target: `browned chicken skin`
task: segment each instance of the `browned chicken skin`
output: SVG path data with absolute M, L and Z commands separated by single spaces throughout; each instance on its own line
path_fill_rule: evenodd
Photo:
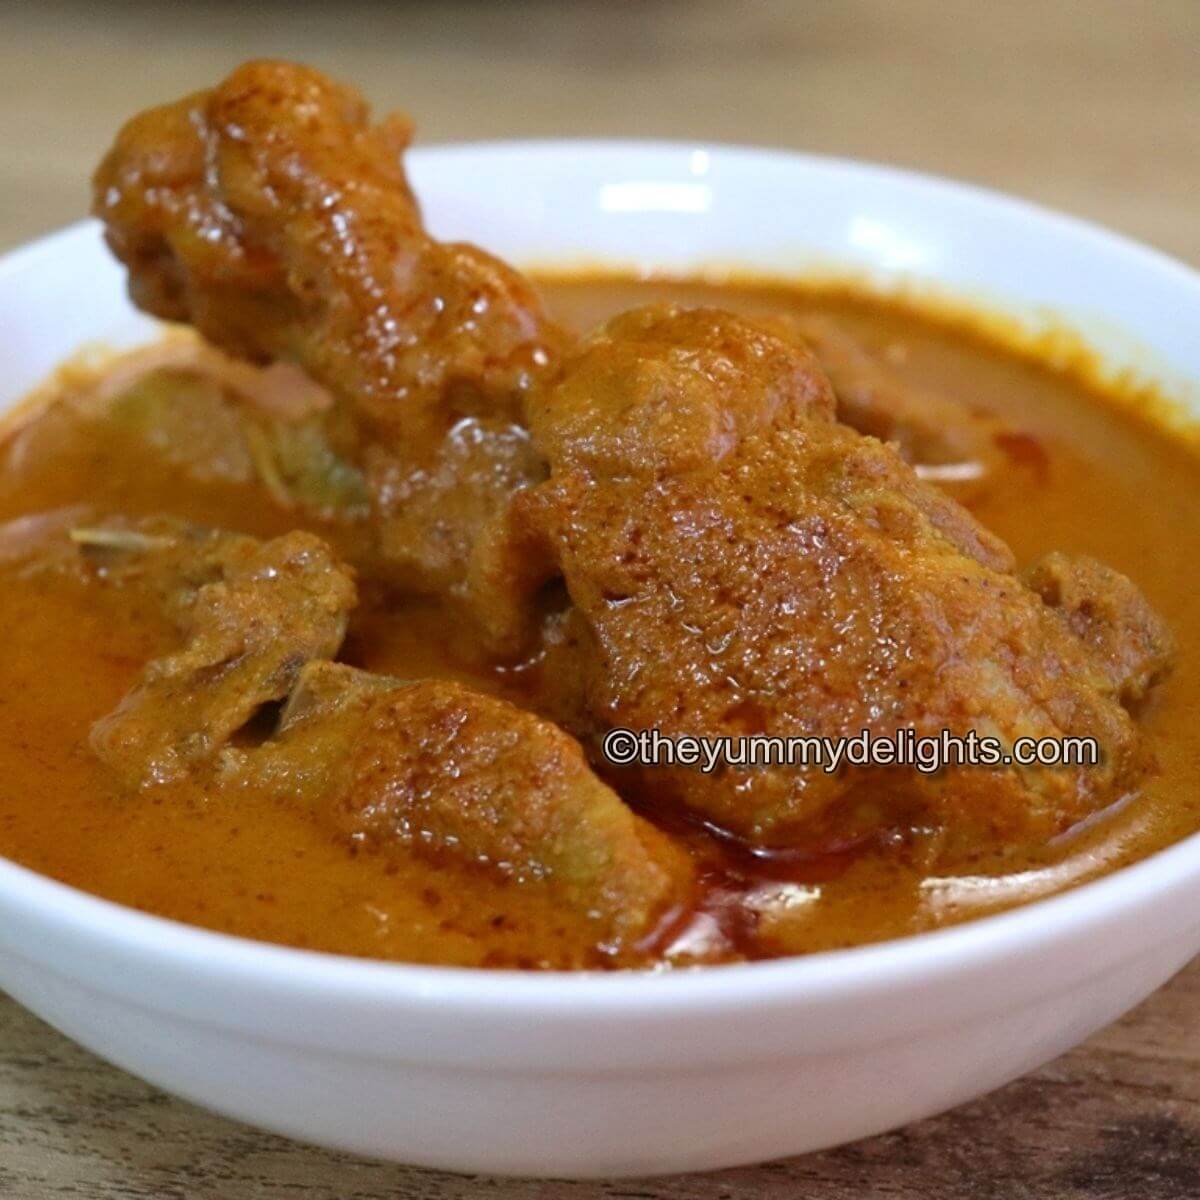
M 184 630 L 187 642 L 179 652 L 153 662 L 119 708 L 99 722 L 92 731 L 92 748 L 132 786 L 173 782 L 216 767 L 235 736 L 263 705 L 288 697 L 306 661 L 335 655 L 345 634 L 347 615 L 357 600 L 352 574 L 334 559 L 322 540 L 298 530 L 265 544 L 249 536 L 179 528 L 169 521 L 129 529 L 101 527 L 76 534 L 108 582 L 148 592 Z
M 603 954 L 626 962 L 649 950 L 656 929 L 692 902 L 692 870 L 687 856 L 654 827 L 637 816 L 592 771 L 577 740 L 550 722 L 454 682 L 434 680 L 402 683 L 333 663 L 315 662 L 304 669 L 276 736 L 251 759 L 255 779 L 336 799 L 327 809 L 354 843 L 387 853 L 399 848 L 451 862 L 466 863 L 522 885 L 546 887 L 557 902 L 590 920 Z
M 128 266 L 134 302 L 157 316 L 191 323 L 216 346 L 254 361 L 294 360 L 352 410 L 355 445 L 347 449 L 367 471 L 384 559 L 404 586 L 449 593 L 461 582 L 476 530 L 512 490 L 540 476 L 540 465 L 520 425 L 521 399 L 555 364 L 566 338 L 544 315 L 531 285 L 507 266 L 472 246 L 434 242 L 425 231 L 400 160 L 409 127 L 394 119 L 374 126 L 359 95 L 312 70 L 286 63 L 256 62 L 239 68 L 217 88 L 141 114 L 126 125 L 94 176 L 95 205 L 114 253 Z
M 1094 736 L 1106 757 L 1098 768 L 952 769 L 932 778 L 901 770 L 845 771 L 775 767 L 717 771 L 644 767 L 633 786 L 699 813 L 750 841 L 769 844 L 836 843 L 860 832 L 915 823 L 943 830 L 943 856 L 964 854 L 980 840 L 1041 841 L 1116 799 L 1136 781 L 1143 764 L 1136 727 L 1117 699 L 1131 682 L 1158 672 L 1168 651 L 1165 631 L 1133 587 L 1114 573 L 1073 572 L 1080 596 L 1066 600 L 1077 614 L 1096 588 L 1120 597 L 1121 610 L 1100 631 L 1061 616 L 1015 576 L 1010 552 L 955 502 L 919 479 L 894 449 L 835 422 L 833 393 L 810 353 L 763 328 L 718 311 L 646 309 L 615 319 L 566 363 L 561 383 L 530 399 L 531 432 L 550 463 L 550 480 L 515 499 L 524 538 L 537 529 L 572 601 L 551 629 L 546 706 L 592 742 L 613 727 L 703 736 L 893 734 L 900 729 L 995 735 L 1008 747 L 1019 737 Z

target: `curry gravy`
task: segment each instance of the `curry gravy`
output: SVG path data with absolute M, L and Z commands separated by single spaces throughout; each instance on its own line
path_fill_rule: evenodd
M 1068 886 L 1150 853 L 1200 828 L 1200 609 L 1200 458 L 1186 444 L 1085 382 L 951 326 L 877 301 L 791 289 L 579 278 L 544 283 L 554 313 L 579 329 L 636 304 L 671 298 L 752 313 L 817 312 L 836 320 L 902 377 L 1002 416 L 1023 435 L 1013 443 L 1008 473 L 973 506 L 982 521 L 1010 543 L 1023 563 L 1052 548 L 1090 553 L 1130 576 L 1169 622 L 1179 642 L 1174 673 L 1154 694 L 1141 718 L 1159 765 L 1138 796 L 1056 843 L 998 863 L 981 856 L 969 874 L 934 878 L 903 856 L 880 852 L 788 862 L 755 859 L 655 810 L 652 797 L 638 802 L 696 854 L 708 889 L 701 914 L 664 934 L 679 961 L 719 946 L 725 958 L 793 954 L 890 938 L 997 910 Z M 545 966 L 568 957 L 579 931 L 513 886 L 414 859 L 401 864 L 354 852 L 306 815 L 275 803 L 222 805 L 187 793 L 120 794 L 87 747 L 89 725 L 115 706 L 149 659 L 175 644 L 160 613 L 120 610 L 113 595 L 26 571 L 7 545 L 0 543 L 0 626 L 7 631 L 6 653 L 0 657 L 0 852 L 37 871 L 124 904 L 201 926 L 277 943 L 386 959 L 472 965 Z M 298 523 L 258 486 L 193 480 L 137 446 L 52 408 L 17 425 L 0 450 L 0 522 L 66 508 L 137 515 L 168 512 L 199 523 L 273 536 Z M 457 618 L 426 603 L 399 604 L 365 590 L 343 656 L 357 665 L 402 677 L 447 675 L 522 701 L 523 671 L 482 666 Z M 37 529 L 27 523 L 5 526 L 11 542 Z

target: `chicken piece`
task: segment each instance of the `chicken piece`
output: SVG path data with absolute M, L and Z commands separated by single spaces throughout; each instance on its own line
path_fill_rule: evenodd
M 348 614 L 357 599 L 352 574 L 334 558 L 325 543 L 311 534 L 295 531 L 265 543 L 248 536 L 181 527 L 172 522 L 147 522 L 132 530 L 112 525 L 77 531 L 74 536 L 111 584 L 147 591 L 183 630 L 187 642 L 181 651 L 152 662 L 120 706 L 92 728 L 91 743 L 100 758 L 130 785 L 144 786 L 177 781 L 216 763 L 236 735 L 264 705 L 288 697 L 305 662 L 334 655 L 344 638 Z
M 362 474 L 335 451 L 330 435 L 334 419 L 324 404 L 313 406 L 314 387 L 295 369 L 279 362 L 262 371 L 233 361 L 199 343 L 175 340 L 139 351 L 70 394 L 64 400 L 88 422 L 104 422 L 131 434 L 165 461 L 199 481 L 259 482 L 281 508 L 298 509 L 318 520 L 355 522 L 367 513 L 368 498 Z
M 338 522 L 357 527 L 369 509 L 365 481 L 353 465 L 336 452 L 334 441 L 346 441 L 345 412 L 331 413 L 333 398 L 293 365 L 278 361 L 261 368 L 226 356 L 189 330 L 177 329 L 144 346 L 118 356 L 93 349 L 83 351 L 61 366 L 39 391 L 5 444 L 10 458 L 20 461 L 54 425 L 86 423 L 104 440 L 109 432 L 143 446 L 167 465 L 200 482 L 261 483 L 279 507 L 298 510 L 321 523 Z
M 853 337 L 827 318 L 813 316 L 800 319 L 783 318 L 810 346 L 830 380 L 837 401 L 837 419 L 863 433 L 895 445 L 902 457 L 914 467 L 918 475 L 943 487 L 961 500 L 975 495 L 1005 462 L 997 437 L 1005 432 L 998 418 L 974 411 L 963 403 L 905 382 L 868 353 Z
M 516 883 L 545 883 L 560 903 L 595 920 L 601 940 L 612 953 L 627 952 L 690 901 L 691 869 L 686 855 L 648 823 L 635 816 L 591 770 L 577 741 L 550 722 L 454 682 L 431 680 L 408 683 L 376 676 L 337 663 L 313 662 L 304 669 L 276 736 L 250 758 L 250 770 L 282 791 L 321 797 L 321 806 L 353 842 L 386 852 L 399 846 L 422 855 L 465 862 Z
M 240 535 L 186 529 L 165 520 L 131 527 L 110 523 L 74 533 L 91 570 L 112 586 L 136 589 L 164 607 L 186 636 L 183 650 L 148 663 L 141 680 L 115 711 L 95 724 L 90 741 L 95 752 L 131 790 L 190 780 L 221 796 L 247 792 L 300 806 L 353 843 L 383 854 L 417 853 L 524 885 L 546 887 L 548 897 L 589 924 L 603 962 L 628 963 L 650 954 L 656 930 L 690 903 L 693 872 L 687 855 L 628 808 L 590 769 L 577 742 L 554 725 L 503 701 L 451 681 L 399 681 L 334 663 L 355 596 L 352 576 L 313 535 L 294 532 L 266 542 Z M 237 736 L 266 703 L 287 699 L 278 727 L 256 740 Z
M 1154 612 L 1135 585 L 1126 577 L 1089 556 L 1051 552 L 1032 564 L 1024 573 L 1025 582 L 1060 615 L 1074 635 L 1089 647 L 1115 694 L 1126 706 L 1140 702 L 1168 670 L 1174 653 L 1174 639 L 1162 618 Z
M 1115 800 L 1136 783 L 1144 764 L 1136 727 L 1117 700 L 1110 670 L 1125 636 L 1116 626 L 1104 656 L 1013 574 L 1012 554 L 960 505 L 917 477 L 894 449 L 834 421 L 835 399 L 810 352 L 758 325 L 718 312 L 650 308 L 619 317 L 588 340 L 553 387 L 529 402 L 530 428 L 552 471 L 548 481 L 515 497 L 506 526 L 561 572 L 571 604 L 550 621 L 543 705 L 594 746 L 610 727 L 710 737 L 893 735 L 897 730 L 997 736 L 1008 748 L 1020 737 L 1094 736 L 1105 755 L 1099 767 L 987 769 L 958 765 L 930 778 L 911 769 L 721 768 L 712 773 L 660 766 L 630 767 L 629 786 L 685 808 L 757 845 L 822 848 L 881 831 L 934 826 L 943 863 L 987 845 L 1041 842 Z
M 382 553 L 399 584 L 440 594 L 460 589 L 478 526 L 512 492 L 544 474 L 520 426 L 521 398 L 554 368 L 567 339 L 545 316 L 530 284 L 507 266 L 470 245 L 439 243 L 426 234 L 400 160 L 410 129 L 394 117 L 373 126 L 361 97 L 310 69 L 286 63 L 253 62 L 240 67 L 218 87 L 144 113 L 127 123 L 95 174 L 93 203 L 114 253 L 130 270 L 130 291 L 137 305 L 162 318 L 190 322 L 217 347 L 252 361 L 293 360 L 351 411 L 355 445 L 333 445 L 367 474 Z

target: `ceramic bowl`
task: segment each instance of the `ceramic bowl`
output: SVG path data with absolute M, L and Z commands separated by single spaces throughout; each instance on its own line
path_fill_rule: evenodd
M 1058 1055 L 1150 994 L 1200 949 L 1200 838 L 1189 839 L 1148 860 L 1060 896 L 955 928 L 855 950 L 671 974 L 524 974 L 374 963 L 267 946 L 182 926 L 103 902 L 0 859 L 0 986 L 73 1039 L 158 1086 L 237 1119 L 326 1146 L 446 1169 L 551 1176 L 637 1175 L 715 1168 L 813 1150 L 880 1132 L 971 1099 Z M 1031 330 L 1064 321 L 1083 332 L 1111 367 L 1154 376 L 1200 411 L 1200 275 L 1117 236 L 994 194 L 879 167 L 755 150 L 667 144 L 557 142 L 453 147 L 412 153 L 411 174 L 438 235 L 471 238 L 520 264 L 613 265 L 678 272 L 737 270 L 788 277 L 841 271 L 874 285 L 930 289 L 1002 312 Z M 0 260 L 0 402 L 12 403 L 83 343 L 137 344 L 156 330 L 128 306 L 122 276 L 90 221 L 47 238 Z

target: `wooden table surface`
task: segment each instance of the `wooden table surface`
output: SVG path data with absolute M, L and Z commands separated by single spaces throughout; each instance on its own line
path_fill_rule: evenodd
M 967 3 L 962 0 L 857 0 L 839 4 L 713 0 L 550 0 L 327 4 L 90 2 L 0 0 L 0 249 L 75 218 L 86 206 L 86 176 L 120 119 L 140 106 L 207 84 L 243 58 L 262 54 L 305 59 L 359 83 L 379 105 L 408 108 L 425 140 L 552 135 L 638 135 L 767 143 L 898 163 L 995 186 L 1096 219 L 1200 264 L 1200 5 L 1196 0 Z M 448 1176 L 327 1155 L 223 1122 L 105 1066 L 0 997 L 0 1198 L 52 1198 L 351 1198 L 717 1197 L 1124 1198 L 1200 1198 L 1200 965 L 1195 965 L 1128 1018 L 1047 1068 L 975 1104 L 883 1138 L 789 1162 L 689 1179 L 603 1185 L 539 1184 Z

